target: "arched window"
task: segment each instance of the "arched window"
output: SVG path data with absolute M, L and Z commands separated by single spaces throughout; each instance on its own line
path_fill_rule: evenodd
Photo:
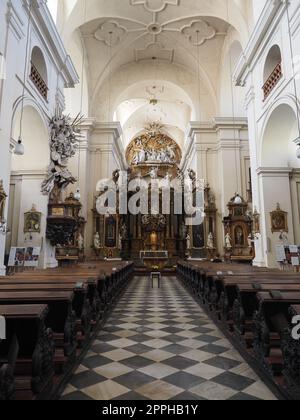
M 264 100 L 266 100 L 279 81 L 283 77 L 282 68 L 282 58 L 281 51 L 278 45 L 274 45 L 270 50 L 267 57 L 265 64 L 264 71 L 264 84 L 263 88 L 264 96 Z
M 31 60 L 31 67 L 30 78 L 33 82 L 40 93 L 43 97 L 46 101 L 48 96 L 47 75 L 47 69 L 45 60 L 42 51 L 38 47 L 34 47 L 32 51 Z

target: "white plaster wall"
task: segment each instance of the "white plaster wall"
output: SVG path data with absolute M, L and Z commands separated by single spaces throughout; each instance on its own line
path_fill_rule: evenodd
M 47 118 L 52 115 L 57 104 L 60 108 L 64 108 L 64 100 L 63 91 L 65 84 L 71 85 L 76 82 L 76 75 L 70 59 L 66 54 L 45 2 L 33 2 L 25 77 L 25 90 L 24 105 L 33 107 L 46 128 Z M 6 79 L 0 83 L 0 155 L 1 159 L 0 172 L 0 179 L 3 179 L 6 192 L 10 191 L 12 156 L 13 147 L 19 136 L 18 124 L 22 100 L 23 86 L 26 52 L 28 20 L 28 1 L 11 0 L 13 1 L 1 1 L 0 8 L 0 54 L 4 55 L 6 66 Z M 41 159 L 39 153 L 47 153 L 47 141 L 44 134 L 43 151 L 39 147 L 41 139 L 34 136 L 39 134 L 35 129 L 37 119 L 33 118 L 29 127 L 29 135 L 26 142 L 26 133 L 24 133 L 25 156 L 18 160 L 14 157 L 14 168 L 18 170 L 18 175 L 25 176 L 27 171 L 40 170 Z M 31 49 L 38 45 L 44 56 L 47 68 L 47 79 L 49 91 L 48 100 L 43 99 L 29 77 Z M 36 201 L 36 206 L 42 208 L 46 215 L 45 198 L 41 196 L 40 189 L 41 175 L 38 180 L 22 183 L 18 187 L 19 197 L 24 197 L 24 204 L 27 208 L 32 205 L 30 194 Z M 6 239 L 4 235 L 0 235 L 0 274 L 4 274 L 6 269 L 3 265 Z M 23 208 L 13 214 L 13 219 L 20 225 Z M 17 241 L 24 241 L 20 229 L 18 234 Z M 8 212 L 10 196 L 6 208 L 6 216 Z
M 289 235 L 290 241 L 299 241 L 298 233 L 299 215 L 299 204 L 297 192 L 297 182 L 292 174 L 291 181 L 287 174 L 299 170 L 300 166 L 300 161 L 296 159 L 296 147 L 293 143 L 293 139 L 297 136 L 297 118 L 296 95 L 299 102 L 299 76 L 296 81 L 297 91 L 295 93 L 292 60 L 297 61 L 300 51 L 299 36 L 300 14 L 300 1 L 289 2 L 289 10 L 292 38 L 292 51 L 290 46 L 288 21 L 285 3 L 275 2 L 254 2 L 256 16 L 260 15 L 260 19 L 255 27 L 252 42 L 245 48 L 245 57 L 240 61 L 236 73 L 237 77 L 242 62 L 246 59 L 247 67 L 243 79 L 245 81 L 246 103 L 248 117 L 254 205 L 261 214 L 262 224 L 261 236 L 256 243 L 256 265 L 262 265 L 277 266 L 275 255 L 275 248 L 279 241 L 278 235 L 271 233 L 270 212 L 276 209 L 277 203 L 282 203 L 282 209 L 289 212 Z M 264 71 L 266 60 L 270 50 L 275 44 L 281 48 L 282 58 L 283 77 L 265 101 L 263 95 Z M 259 34 L 263 34 L 259 42 L 255 43 Z M 264 9 L 262 3 L 267 3 Z

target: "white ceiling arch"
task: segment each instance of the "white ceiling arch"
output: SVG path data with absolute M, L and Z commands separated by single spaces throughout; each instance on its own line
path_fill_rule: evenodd
M 187 104 L 185 105 L 191 108 L 190 109 L 191 118 L 195 118 L 196 114 L 192 99 L 184 89 L 174 83 L 167 80 L 159 80 L 148 79 L 136 82 L 126 88 L 116 99 L 114 104 L 114 108 L 117 109 L 118 106 L 126 101 L 133 99 L 133 98 L 148 99 L 147 103 L 153 96 L 159 101 L 164 101 L 169 100 L 175 102 Z
M 115 102 L 115 119 L 120 122 L 123 130 L 123 140 L 125 148 L 133 138 L 140 133 L 141 133 L 146 126 L 153 121 L 163 124 L 168 134 L 182 146 L 184 141 L 185 130 L 188 123 L 195 118 L 195 111 L 193 107 L 193 101 L 183 89 L 175 84 L 165 80 L 144 80 L 130 86 L 122 92 Z
M 149 15 L 154 14 L 161 13 L 163 18 L 167 22 L 175 19 L 179 16 L 183 17 L 208 16 L 215 17 L 223 20 L 236 29 L 240 35 L 242 45 L 245 46 L 248 40 L 249 34 L 249 29 L 252 23 L 248 21 L 248 17 L 245 11 L 245 0 L 241 2 L 228 0 L 228 7 L 226 0 L 145 0 L 108 0 L 59 0 L 64 3 L 67 11 L 63 35 L 65 41 L 67 42 L 74 32 L 88 21 L 99 18 L 112 16 L 139 21 L 149 22 Z M 151 3 L 161 4 L 153 8 L 160 10 L 155 12 L 151 11 Z M 84 12 L 85 8 L 85 2 L 87 2 L 87 6 L 86 17 Z M 146 10 L 148 14 L 142 13 Z
M 61 0 L 68 3 L 68 18 L 62 34 L 66 44 L 70 43 L 75 51 L 75 34 L 81 36 L 84 42 L 86 71 L 88 81 L 89 115 L 103 121 L 109 121 L 122 102 L 131 101 L 135 111 L 124 119 L 124 128 L 128 121 L 142 120 L 141 115 L 147 105 L 148 97 L 142 90 L 128 93 L 149 80 L 157 81 L 162 80 L 175 86 L 177 95 L 190 109 L 190 119 L 206 120 L 216 117 L 218 110 L 223 51 L 228 32 L 235 30 L 242 46 L 249 40 L 249 24 L 244 3 L 230 0 L 105 0 Z M 160 103 L 172 110 L 173 94 L 169 92 Z M 173 122 L 166 119 L 165 123 L 173 127 Z M 136 102 L 140 100 L 140 105 L 135 110 Z M 178 130 L 183 130 L 182 126 L 178 124 Z M 161 114 L 170 114 L 164 110 Z M 178 112 L 173 109 L 174 115 Z

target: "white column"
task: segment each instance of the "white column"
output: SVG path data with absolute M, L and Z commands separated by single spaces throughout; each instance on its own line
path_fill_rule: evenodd
M 94 122 L 89 131 L 89 157 L 88 155 L 89 168 L 87 168 L 87 183 L 86 181 L 88 210 L 91 210 L 94 206 L 94 199 L 97 193 L 96 189 L 98 181 L 105 179 L 111 179 L 113 171 L 117 169 L 125 170 L 127 166 L 124 158 L 125 154 L 121 140 L 122 131 L 120 124 L 116 122 L 110 123 L 100 123 Z M 87 253 L 91 252 L 91 248 L 93 237 L 93 222 L 91 212 L 89 211 L 87 219 L 86 241 L 87 241 L 86 247 Z
M 246 96 L 246 105 L 248 116 L 249 143 L 250 153 L 252 184 L 253 210 L 257 210 L 261 215 L 263 214 L 261 206 L 260 202 L 261 203 L 259 191 L 259 183 L 257 170 L 258 154 L 257 146 L 258 142 L 257 126 L 255 106 L 255 92 L 254 87 L 252 84 Z M 266 244 L 267 243 L 263 244 L 263 238 L 261 234 L 255 239 L 255 258 L 253 262 L 254 265 L 262 267 L 266 265 L 265 254 Z
M 244 148 L 244 155 L 248 155 L 248 127 L 246 118 L 241 118 L 234 120 L 231 118 L 217 118 L 215 122 L 218 144 L 217 148 L 218 152 L 218 174 L 221 196 L 221 209 L 223 215 L 227 214 L 227 204 L 236 192 L 245 197 L 245 191 L 246 185 L 243 184 L 242 167 L 242 152 Z

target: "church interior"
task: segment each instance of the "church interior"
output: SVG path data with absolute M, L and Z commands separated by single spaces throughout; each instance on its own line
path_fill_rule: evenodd
M 300 400 L 300 25 L 300 0 L 45 0 L 1 0 L 0 11 L 0 400 L 66 400 L 127 401 L 128 406 L 134 401 L 271 400 Z

